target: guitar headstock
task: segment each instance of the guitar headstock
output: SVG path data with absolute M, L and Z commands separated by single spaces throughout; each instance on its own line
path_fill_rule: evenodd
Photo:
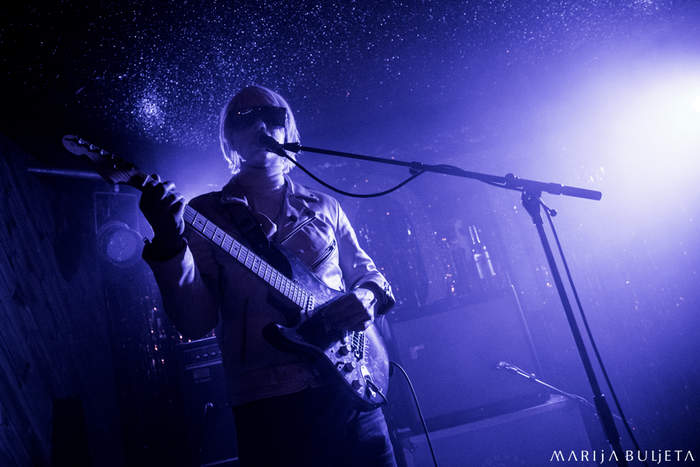
M 94 164 L 95 170 L 108 182 L 114 184 L 127 184 L 139 188 L 146 176 L 133 164 L 77 136 L 71 135 L 65 135 L 62 140 L 63 146 L 70 152 L 76 155 L 88 157 Z

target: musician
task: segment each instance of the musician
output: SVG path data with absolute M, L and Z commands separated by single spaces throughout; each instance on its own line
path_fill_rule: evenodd
M 184 202 L 172 182 L 162 181 L 156 174 L 146 181 L 139 206 L 154 230 L 154 239 L 144 247 L 143 257 L 151 267 L 161 291 L 165 310 L 183 335 L 196 340 L 215 328 L 222 355 L 235 416 L 241 466 L 395 466 L 394 456 L 381 409 L 360 412 L 335 384 L 328 381 L 301 355 L 277 350 L 263 338 L 262 329 L 267 323 L 287 320 L 268 285 L 207 239 L 183 225 Z M 294 116 L 284 97 L 262 86 L 249 86 L 238 92 L 222 110 L 220 121 L 220 145 L 233 176 L 223 189 L 196 197 L 188 204 L 244 244 L 259 246 L 255 251 L 283 272 L 287 266 L 275 247 L 280 246 L 297 256 L 327 286 L 346 293 L 324 312 L 325 325 L 334 330 L 361 330 L 395 303 L 388 283 L 358 243 L 355 233 L 337 199 L 293 182 L 288 174 L 294 163 L 267 150 L 259 138 L 264 133 L 280 143 L 300 141 Z

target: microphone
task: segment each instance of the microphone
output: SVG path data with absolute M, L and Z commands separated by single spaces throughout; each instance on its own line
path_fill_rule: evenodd
M 514 372 L 525 371 L 511 363 L 506 361 L 500 361 L 496 366 L 497 371 L 498 370 L 503 370 L 514 371 Z
M 495 368 L 498 370 L 507 370 L 513 372 L 522 376 L 528 379 L 537 381 L 535 373 L 530 373 L 509 362 L 505 361 L 499 361 Z
M 284 150 L 283 146 L 273 138 L 268 135 L 264 133 L 260 133 L 258 141 L 266 149 L 279 155 L 283 157 L 288 157 Z

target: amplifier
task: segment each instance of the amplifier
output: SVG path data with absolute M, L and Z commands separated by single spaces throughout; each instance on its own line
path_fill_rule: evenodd
M 222 363 L 221 352 L 214 336 L 186 343 L 178 344 L 178 349 L 181 356 L 182 366 L 186 376 L 187 382 L 193 384 L 201 384 L 209 382 L 215 377 L 214 374 L 222 370 Z M 222 383 L 222 380 L 217 383 Z
M 215 336 L 177 345 L 181 366 L 181 390 L 185 416 L 188 423 L 188 442 L 190 446 L 190 459 L 187 464 L 194 466 L 237 466 L 237 454 L 235 424 L 227 388 L 220 350 Z
M 387 340 L 391 352 L 410 376 L 429 427 L 436 429 L 489 417 L 540 403 L 546 400 L 547 396 L 540 386 L 497 368 L 499 362 L 506 361 L 532 372 L 539 372 L 539 365 L 525 319 L 514 292 L 509 289 L 484 302 L 468 304 L 430 313 L 418 318 L 390 323 L 390 335 Z M 419 429 L 414 404 L 400 375 L 394 374 L 389 393 L 393 423 L 398 427 L 410 426 Z
M 578 404 L 556 394 L 545 403 L 504 415 L 441 430 L 431 431 L 430 436 L 440 467 L 494 467 L 498 466 L 519 467 L 548 466 L 558 462 L 563 454 L 565 460 L 573 451 L 577 457 L 576 464 L 585 466 L 600 465 L 591 458 L 596 450 L 592 448 Z M 432 458 L 424 435 L 415 435 L 402 440 L 407 467 L 420 467 L 433 465 Z M 582 453 L 586 453 L 588 461 L 583 459 Z

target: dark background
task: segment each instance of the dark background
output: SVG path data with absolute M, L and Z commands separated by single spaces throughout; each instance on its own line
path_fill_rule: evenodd
M 220 188 L 229 176 L 217 145 L 217 112 L 241 86 L 258 82 L 288 97 L 306 144 L 462 167 L 502 175 L 506 173 L 602 190 L 602 202 L 548 196 L 545 201 L 560 212 L 556 221 L 593 330 L 625 410 L 644 449 L 693 449 L 697 459 L 700 380 L 695 358 L 698 353 L 698 191 L 696 185 L 700 128 L 700 4 L 695 1 L 632 0 L 628 1 L 351 2 L 295 3 L 289 2 L 99 2 L 3 7 L 0 40 L 2 119 L 2 348 L 3 373 L 0 452 L 9 465 L 47 462 L 51 455 L 52 424 L 57 406 L 84 411 L 83 444 L 94 465 L 118 465 L 143 448 L 149 432 L 168 435 L 161 415 L 176 404 L 169 364 L 153 375 L 146 370 L 162 343 L 149 337 L 158 298 L 147 270 L 139 263 L 127 270 L 111 268 L 95 253 L 94 193 L 112 190 L 101 182 L 32 175 L 25 168 L 86 168 L 60 147 L 61 135 L 78 134 L 176 182 L 186 196 Z M 518 290 L 542 363 L 542 377 L 569 391 L 591 397 L 534 231 L 515 194 L 437 175 L 426 175 L 388 197 L 370 201 L 342 200 L 364 244 L 393 282 L 400 300 L 392 319 L 420 316 L 421 310 L 446 298 L 475 295 L 474 277 L 456 271 L 456 258 L 470 248 L 458 231 L 465 225 L 478 225 L 500 279 L 508 275 Z M 302 153 L 300 160 L 342 188 L 366 192 L 387 188 L 407 175 L 400 170 Z M 132 227 L 149 235 L 144 219 Z M 136 202 L 124 208 L 132 218 Z

